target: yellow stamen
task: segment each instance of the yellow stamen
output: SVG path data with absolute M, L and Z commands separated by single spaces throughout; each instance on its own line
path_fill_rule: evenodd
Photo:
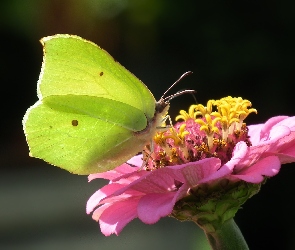
M 195 122 L 199 124 L 201 126 L 200 129 L 200 130 L 205 132 L 207 136 L 208 140 L 208 145 L 210 149 L 213 145 L 213 137 L 214 133 L 219 133 L 219 129 L 216 125 L 216 124 L 220 119 L 221 118 L 217 117 L 212 120 L 211 116 L 208 114 L 205 115 L 206 123 L 204 120 L 200 119 L 196 119 Z
M 171 133 L 160 132 L 155 135 L 154 139 L 155 143 L 161 146 L 165 151 L 167 155 L 171 158 L 175 156 L 174 148 L 172 148 L 167 144 L 166 140 L 168 139 L 172 139 L 173 141 L 174 146 L 181 147 L 183 147 L 183 143 L 186 135 L 190 133 L 187 131 L 185 131 L 186 125 L 187 124 L 182 124 L 179 128 L 179 132 L 177 133 L 175 129 L 173 127 L 169 129 L 169 132 Z M 187 157 L 188 153 L 187 149 L 184 149 L 183 152 L 184 156 Z
M 182 110 L 180 110 L 180 115 L 176 116 L 175 121 L 176 119 L 176 121 L 181 119 L 185 121 L 188 121 L 186 120 L 193 118 L 191 119 L 195 119 L 196 117 L 195 112 L 195 108 L 199 105 L 191 105 L 189 108 L 188 114 L 186 111 Z
M 180 115 L 177 115 L 175 119 L 177 121 L 182 119 L 182 120 L 186 121 L 191 118 L 189 114 L 190 113 L 185 112 L 187 111 L 181 110 L 179 111 Z
M 195 110 L 194 117 L 196 118 L 198 116 L 203 116 L 203 117 L 207 114 L 209 114 L 210 115 L 212 111 L 212 105 L 214 104 L 214 100 L 209 100 L 206 107 L 201 104 L 195 105 Z
M 182 119 L 186 121 L 191 118 L 196 120 L 194 121 L 201 126 L 200 129 L 205 132 L 208 138 L 208 144 L 210 149 L 213 144 L 213 137 L 214 133 L 221 133 L 216 125 L 219 120 L 221 128 L 222 133 L 221 138 L 227 142 L 228 135 L 233 133 L 236 130 L 240 130 L 243 124 L 244 119 L 251 113 L 257 113 L 257 109 L 250 108 L 252 105 L 250 101 L 245 99 L 245 100 L 240 97 L 235 98 L 235 97 L 228 96 L 217 100 L 208 100 L 206 107 L 200 104 L 196 105 L 191 105 L 188 112 L 181 110 L 179 115 L 176 118 L 176 120 Z M 216 106 L 217 111 L 213 111 L 213 106 Z M 200 116 L 206 119 L 195 119 Z M 215 117 L 212 121 L 211 117 Z

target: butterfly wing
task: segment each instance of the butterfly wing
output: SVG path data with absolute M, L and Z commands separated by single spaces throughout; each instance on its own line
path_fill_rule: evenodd
M 122 102 L 139 109 L 150 119 L 154 116 L 155 108 L 155 99 L 147 87 L 137 78 L 116 61 L 105 51 L 93 43 L 77 36 L 63 34 L 59 35 L 51 36 L 41 39 L 44 54 L 43 63 L 38 83 L 38 95 L 39 99 L 52 95 L 66 95 L 70 94 L 77 95 L 84 95 L 102 97 Z
M 144 131 L 153 118 L 155 110 L 155 101 L 153 96 L 144 84 L 117 62 L 106 52 L 94 44 L 75 36 L 61 35 L 41 39 L 44 46 L 44 59 L 38 83 L 38 93 L 39 101 L 26 111 L 23 124 L 31 156 L 43 159 L 52 164 L 78 174 L 86 174 L 105 171 L 114 168 L 128 159 L 142 149 L 150 135 L 144 136 L 137 136 L 139 131 Z
M 142 112 L 137 109 L 125 104 L 120 104 L 120 109 L 113 109 L 118 106 L 118 102 L 111 100 L 107 101 L 107 105 L 102 98 L 84 96 L 64 95 L 66 96 L 50 96 L 38 102 L 27 111 L 24 120 L 24 125 L 31 156 L 43 159 L 52 164 L 65 169 L 73 173 L 82 174 L 86 174 L 100 172 L 108 170 L 126 161 L 142 149 L 145 142 L 137 138 L 131 130 L 131 126 L 142 123 L 144 117 L 141 117 Z M 133 111 L 132 116 L 126 118 L 125 113 L 131 109 Z M 93 105 L 85 107 L 83 106 L 90 100 Z M 103 108 L 104 112 L 98 112 Z M 135 124 L 130 124 L 132 120 Z

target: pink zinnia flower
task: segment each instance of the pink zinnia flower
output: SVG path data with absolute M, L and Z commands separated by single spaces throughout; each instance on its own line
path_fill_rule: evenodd
M 198 209 L 213 199 L 212 192 L 219 192 L 218 199 L 214 202 L 227 202 L 227 210 L 233 209 L 229 217 L 233 217 L 239 206 L 259 190 L 260 184 L 268 177 L 274 176 L 279 172 L 281 164 L 295 161 L 295 117 L 280 116 L 271 118 L 264 124 L 248 126 L 243 122 L 247 115 L 257 110 L 249 108 L 252 103 L 241 98 L 226 97 L 219 100 L 210 100 L 206 106 L 200 105 L 192 105 L 188 113 L 182 110 L 176 120 L 183 120 L 167 131 L 158 133 L 154 139 L 154 150 L 150 153 L 148 145 L 142 155 L 134 157 L 127 163 L 120 166 L 113 170 L 89 176 L 89 181 L 98 178 L 109 179 L 110 183 L 94 193 L 87 203 L 87 214 L 93 212 L 92 219 L 99 221 L 102 233 L 107 236 L 113 233 L 118 235 L 127 223 L 136 218 L 148 224 L 156 223 L 161 217 L 171 215 L 179 219 L 191 219 L 204 228 L 207 222 L 199 222 L 200 214 Z M 225 192 L 229 193 L 237 186 L 252 189 L 247 194 L 243 193 L 238 206 L 229 207 L 228 194 L 224 200 L 220 198 Z M 142 168 L 142 157 L 146 161 Z M 217 111 L 213 111 L 213 106 L 217 106 Z M 217 190 L 221 185 L 223 190 Z M 202 208 L 202 215 L 206 211 Z M 235 197 L 238 191 L 234 191 Z

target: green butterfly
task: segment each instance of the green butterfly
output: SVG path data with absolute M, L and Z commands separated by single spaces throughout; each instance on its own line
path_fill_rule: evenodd
M 76 174 L 88 174 L 106 171 L 114 168 L 125 162 L 143 149 L 145 145 L 149 144 L 155 134 L 161 126 L 169 107 L 169 102 L 166 97 L 157 102 L 147 87 L 137 78 L 117 62 L 105 51 L 93 43 L 76 36 L 63 34 L 46 37 L 41 39 L 44 55 L 41 71 L 37 85 L 37 92 L 39 100 L 27 110 L 23 120 L 23 126 L 30 151 L 30 156 L 42 159 L 53 165 L 60 167 Z

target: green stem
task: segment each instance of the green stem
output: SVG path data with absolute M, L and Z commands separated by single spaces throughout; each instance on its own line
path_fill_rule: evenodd
M 214 232 L 208 233 L 205 232 L 208 240 L 213 250 L 249 250 L 249 249 L 245 240 L 240 230 L 232 218 L 222 225 L 222 227 Z

